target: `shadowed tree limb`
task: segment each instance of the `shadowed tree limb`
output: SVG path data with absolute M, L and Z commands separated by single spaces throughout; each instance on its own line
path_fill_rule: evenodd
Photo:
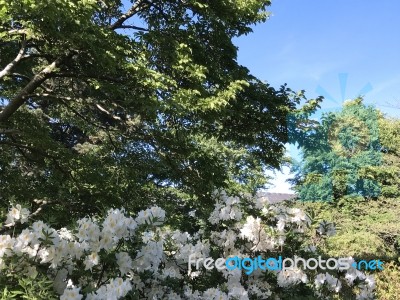
M 0 112 L 0 123 L 6 122 L 19 107 L 21 107 L 28 98 L 27 95 L 31 94 L 49 78 L 50 78 L 53 72 L 64 63 L 65 60 L 73 56 L 76 52 L 70 52 L 69 54 L 63 57 L 60 57 L 47 66 L 41 71 L 33 77 L 30 81 L 15 97 L 11 99 L 7 106 Z
M 0 79 L 9 74 L 12 70 L 18 63 L 23 57 L 25 52 L 26 46 L 26 40 L 23 40 L 21 43 L 21 47 L 17 55 L 14 60 L 9 63 L 1 72 L 0 70 Z

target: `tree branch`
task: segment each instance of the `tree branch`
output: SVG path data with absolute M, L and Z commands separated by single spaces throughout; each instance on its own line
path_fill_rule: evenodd
M 21 44 L 21 47 L 15 59 L 11 62 L 1 71 L 0 72 L 0 79 L 9 74 L 11 71 L 18 63 L 23 57 L 25 50 L 26 46 L 26 42 L 24 39 Z
M 28 97 L 26 96 L 32 93 L 47 80 L 58 67 L 63 64 L 66 59 L 71 57 L 75 54 L 72 52 L 67 55 L 63 57 L 60 57 L 47 66 L 41 71 L 33 77 L 30 81 L 14 98 L 10 100 L 8 105 L 0 112 L 0 123 L 6 122 L 17 109 L 22 106 Z
M 22 150 L 20 149 L 25 149 L 38 154 L 44 157 L 55 159 L 58 157 L 51 155 L 50 155 L 43 151 L 32 146 L 26 145 L 21 144 L 16 141 L 12 142 L 6 141 L 0 141 L 0 144 L 5 145 L 6 145 L 18 148 L 21 152 Z
M 29 218 L 36 217 L 34 216 L 38 215 L 45 205 L 51 204 L 55 202 L 55 201 L 48 200 L 42 199 L 44 200 L 34 199 L 33 202 L 34 202 L 40 206 L 34 211 L 34 212 L 30 214 Z
M 11 76 L 23 79 L 29 82 L 32 79 L 28 76 L 23 74 L 17 73 L 13 73 L 9 74 L 10 78 Z
M 112 114 L 112 113 L 108 111 L 98 104 L 95 104 L 96 107 L 101 111 L 106 114 L 110 117 L 116 120 L 122 121 L 121 120 L 121 118 Z
M 94 79 L 103 80 L 116 83 L 123 83 L 125 82 L 121 79 L 114 77 L 105 75 L 97 74 L 88 74 L 70 73 L 60 72 L 58 73 L 53 73 L 51 77 L 58 77 L 62 78 L 63 77 L 70 78 L 89 79 Z
M 114 30 L 120 28 L 122 28 L 121 27 L 125 21 L 133 16 L 139 11 L 140 7 L 144 2 L 143 0 L 139 0 L 134 4 L 132 6 L 127 12 L 120 16 L 118 20 L 111 25 L 110 24 L 110 29 Z
M 133 29 L 141 31 L 147 31 L 147 32 L 150 30 L 145 28 L 132 25 L 122 25 L 117 28 L 122 29 Z
M 13 35 L 26 35 L 27 33 L 28 32 L 24 29 L 12 29 L 8 31 L 8 34 Z
M 0 134 L 15 134 L 20 133 L 20 131 L 15 129 L 4 129 L 0 128 Z
M 35 58 L 44 58 L 48 60 L 52 60 L 55 58 L 52 55 L 46 54 L 32 53 L 34 54 L 27 54 L 22 57 L 22 60 L 25 60 Z
M 66 103 L 68 102 L 75 99 L 75 98 L 64 96 L 56 95 L 48 93 L 38 93 L 34 94 L 31 94 L 27 95 L 27 98 L 35 98 L 33 97 L 40 98 L 42 97 L 46 98 L 50 98 L 54 99 L 58 101 L 68 109 L 70 110 L 79 117 L 83 120 L 96 127 L 106 130 L 113 131 L 108 128 L 108 127 L 101 124 L 96 123 L 92 121 L 81 113 Z M 114 115 L 100 106 L 101 105 L 95 104 L 96 108 L 105 113 L 110 117 L 116 120 L 121 121 L 123 120 L 119 117 Z M 2 133 L 1 130 L 0 128 L 0 133 Z
M 30 82 L 32 78 L 26 75 L 18 73 L 12 73 L 7 76 L 10 76 L 22 79 L 28 82 Z M 53 92 L 43 84 L 40 86 L 44 91 L 49 92 Z M 26 99 L 30 98 L 33 95 L 26 95 Z

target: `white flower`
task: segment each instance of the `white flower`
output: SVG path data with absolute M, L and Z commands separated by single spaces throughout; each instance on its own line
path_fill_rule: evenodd
M 169 300 L 180 300 L 182 299 L 179 295 L 174 292 L 170 292 L 167 296 Z
M 228 297 L 229 299 L 233 299 L 248 300 L 249 299 L 247 290 L 241 285 L 240 280 L 240 276 L 238 277 L 233 277 L 231 275 L 228 279 L 227 285 L 228 293 Z
M 117 242 L 121 239 L 126 239 L 133 234 L 130 233 L 136 228 L 136 223 L 133 219 L 125 217 L 124 212 L 125 214 L 125 209 L 110 209 L 106 218 L 103 223 L 103 228 L 102 233 L 107 233 L 111 234 L 114 241 Z
M 177 243 L 182 244 L 186 244 L 191 238 L 190 234 L 186 232 L 183 232 L 183 233 L 177 230 L 173 232 L 171 238 Z
M 291 222 L 300 225 L 306 224 L 310 224 L 311 221 L 305 213 L 304 211 L 298 208 L 290 208 L 287 210 L 289 215 L 291 215 Z
M 317 275 L 315 279 L 315 285 L 318 290 L 324 283 L 330 291 L 333 291 L 337 293 L 339 292 L 342 286 L 342 285 L 341 281 L 337 278 L 333 277 L 331 274 L 327 273 L 323 274 L 324 273 L 321 273 Z
M 168 277 L 173 278 L 178 278 L 178 279 L 182 278 L 182 274 L 181 276 L 179 269 L 176 267 L 171 266 L 167 268 L 165 268 L 163 269 L 161 277 L 164 279 Z
M 198 277 L 202 274 L 201 273 L 200 271 L 193 271 L 195 272 L 191 272 L 189 275 L 191 279 L 193 279 Z
M 18 220 L 20 220 L 21 224 L 25 223 L 27 221 L 30 214 L 30 212 L 28 209 L 24 208 L 19 204 L 18 203 L 15 207 L 13 206 L 12 206 L 7 215 L 7 218 L 5 222 L 8 226 L 15 225 L 15 221 Z
M 155 207 L 151 207 L 151 213 L 153 217 L 154 223 L 153 221 L 153 225 L 160 225 L 164 222 L 165 218 L 165 211 L 159 207 L 157 206 L 153 206 Z
M 186 286 L 184 290 L 184 295 L 185 295 L 187 299 L 201 299 L 200 292 L 196 290 L 197 291 L 190 290 L 192 289 L 187 286 Z
M 257 197 L 255 200 L 255 207 L 258 209 L 262 209 L 267 205 L 270 203 L 267 197 L 265 196 L 261 196 L 263 197 Z
M 370 275 L 367 275 L 365 279 L 365 283 L 367 284 L 367 289 L 371 289 L 369 290 L 375 289 L 376 285 L 376 283 L 374 277 Z
M 64 227 L 59 230 L 58 231 L 58 232 L 60 239 L 64 239 L 67 240 L 72 241 L 74 237 L 73 238 L 73 233 L 69 230 L 66 228 Z
M 214 231 L 211 232 L 211 238 L 214 243 L 219 246 L 223 248 L 224 252 L 224 255 L 227 256 L 231 254 L 235 251 L 235 243 L 237 239 L 237 232 L 232 230 L 223 230 L 222 232 Z
M 376 299 L 372 290 L 365 289 L 361 289 L 359 294 L 356 295 L 356 300 L 371 300 Z
M 205 269 L 198 270 L 192 263 L 188 276 L 182 276 L 188 269 L 188 260 L 194 261 L 199 258 L 210 257 L 211 248 L 213 255 L 219 253 L 222 257 L 237 256 L 242 258 L 254 256 L 254 251 L 268 253 L 276 247 L 284 244 L 286 236 L 285 229 L 298 233 L 309 225 L 309 218 L 300 210 L 280 205 L 264 207 L 263 220 L 259 218 L 260 211 L 251 206 L 251 211 L 258 214 L 243 219 L 239 197 L 228 197 L 225 193 L 221 193 L 208 222 L 202 223 L 201 229 L 191 234 L 172 229 L 168 226 L 159 226 L 165 221 L 165 211 L 156 206 L 141 211 L 135 219 L 127 217 L 124 209 L 110 209 L 101 225 L 97 218 L 86 218 L 79 220 L 75 232 L 65 229 L 55 230 L 41 221 L 37 221 L 14 238 L 8 235 L 0 235 L 0 269 L 4 272 L 12 254 L 19 258 L 21 274 L 32 276 L 44 269 L 53 282 L 53 286 L 56 292 L 61 295 L 60 299 L 83 299 L 79 287 L 96 287 L 97 281 L 86 275 L 76 280 L 78 286 L 74 286 L 69 278 L 82 263 L 87 271 L 100 263 L 99 253 L 104 253 L 110 259 L 114 258 L 101 280 L 104 284 L 85 296 L 89 300 L 115 300 L 123 298 L 134 288 L 148 299 L 191 299 L 195 300 L 216 299 L 265 299 L 272 296 L 271 290 L 276 289 L 264 281 L 265 273 L 260 268 L 248 276 L 243 276 L 243 270 L 220 270 L 221 285 L 213 287 L 214 281 L 200 291 L 190 290 L 191 279 L 204 275 Z M 336 278 L 328 273 L 319 274 L 315 277 L 313 285 L 316 293 L 340 291 L 343 277 L 358 293 L 355 299 L 364 300 L 373 299 L 374 279 L 351 267 L 342 277 Z M 276 275 L 278 287 L 288 288 L 309 281 L 305 272 L 299 268 L 282 271 L 275 271 L 270 274 Z M 8 219 L 14 222 L 25 220 L 28 213 L 17 205 L 14 210 L 10 211 Z M 181 290 L 172 291 L 165 283 L 177 280 L 184 280 Z M 320 226 L 320 234 L 331 235 L 335 230 L 329 223 Z M 134 245 L 139 248 L 130 248 L 129 253 L 124 252 L 115 253 L 117 246 L 129 240 L 133 243 L 126 243 L 121 249 Z M 229 221 L 229 226 L 211 226 L 221 221 Z M 46 264 L 43 268 L 36 268 L 37 265 L 28 263 L 34 259 L 35 263 Z M 125 278 L 110 278 L 110 274 L 119 274 Z M 142 225 L 139 233 L 135 237 L 137 225 Z M 41 242 L 47 236 L 49 244 Z M 260 207 L 263 201 L 255 205 Z M 310 246 L 310 250 L 316 250 Z M 355 282 L 359 283 L 354 287 Z
M 99 257 L 98 253 L 94 252 L 91 253 L 91 254 L 86 257 L 84 262 L 85 264 L 85 270 L 92 269 L 92 267 L 99 264 Z
M 315 286 L 318 288 L 320 288 L 324 283 L 326 279 L 326 278 L 325 274 L 321 273 L 319 273 L 315 278 Z
M 101 286 L 98 290 L 94 292 L 87 295 L 86 299 L 89 300 L 108 300 L 119 299 L 125 297 L 128 292 L 132 290 L 132 286 L 128 279 L 124 281 L 122 278 L 114 278 L 116 279 L 111 279 L 109 283 L 106 285 Z
M 285 242 L 286 238 L 286 237 L 285 235 L 282 235 L 278 236 L 277 240 L 277 244 L 280 246 L 283 246 Z
M 350 269 L 346 272 L 345 279 L 348 281 L 349 285 L 353 285 L 354 281 L 358 278 L 358 274 L 356 273 L 362 273 L 357 270 L 353 269 L 353 270 Z
M 279 219 L 277 223 L 277 230 L 282 232 L 283 230 L 284 232 L 285 224 L 286 226 L 285 220 L 281 219 Z
M 155 236 L 155 235 L 154 231 L 146 231 L 142 233 L 142 239 L 143 243 L 147 243 L 152 240 L 154 240 Z
M 138 215 L 135 220 L 136 221 L 138 225 L 149 224 L 150 224 L 150 216 L 151 218 L 150 211 L 148 210 L 143 210 L 139 212 Z
M 253 243 L 252 250 L 254 251 L 258 251 L 273 250 L 276 244 L 276 241 L 272 237 L 268 236 L 265 230 L 261 224 L 261 219 L 257 217 L 257 218 L 250 216 L 246 218 L 246 222 L 243 227 L 240 231 L 241 233 L 241 237 L 246 239 Z
M 150 208 L 143 211 L 143 210 L 139 212 L 137 217 L 135 221 L 136 221 L 138 225 L 147 224 L 160 225 L 164 222 L 165 218 L 165 211 L 159 207 L 155 206 Z
M 10 235 L 0 235 L 0 258 L 1 258 L 5 255 L 10 255 L 12 250 L 15 243 L 15 239 L 13 237 L 12 239 Z
M 299 284 L 301 282 L 305 283 L 308 281 L 307 276 L 301 269 L 289 269 L 291 270 L 280 271 L 277 276 L 277 282 L 280 287 L 289 287 L 293 285 Z
M 160 264 L 162 260 L 164 255 L 163 250 L 163 241 L 157 241 L 159 242 L 152 241 L 148 241 L 150 242 L 146 244 L 140 249 L 134 262 L 134 266 L 139 272 L 147 270 L 157 271 Z
M 216 203 L 213 211 L 208 219 L 211 224 L 216 224 L 220 221 L 233 220 L 241 220 L 243 214 L 238 204 L 240 204 L 240 199 L 236 197 L 227 197 L 224 193 Z
M 23 224 L 27 221 L 30 214 L 30 211 L 28 209 L 24 208 L 22 208 L 20 212 L 20 216 L 21 224 Z
M 248 291 L 250 295 L 256 296 L 256 299 L 268 299 L 272 294 L 271 290 L 271 286 L 266 282 L 257 278 L 254 277 L 249 279 Z
M 82 299 L 83 295 L 79 294 L 80 288 L 76 288 L 72 287 L 74 288 L 67 288 L 65 289 L 63 294 L 61 295 L 60 300 L 78 300 Z
M 116 245 L 115 241 L 113 238 L 112 233 L 108 232 L 102 232 L 102 237 L 100 241 L 99 247 L 100 249 L 104 249 L 108 251 L 108 250 L 112 249 L 114 245 Z
M 116 253 L 117 263 L 122 276 L 128 273 L 132 268 L 132 260 L 128 253 L 124 252 Z
M 100 229 L 98 225 L 90 218 L 84 218 L 80 220 L 79 219 L 78 224 L 79 224 L 77 236 L 80 242 L 86 241 L 87 242 L 91 245 L 96 246 L 98 247 L 99 243 L 100 233 Z
M 335 291 L 337 294 L 341 288 L 342 285 L 340 280 L 334 277 L 328 273 L 326 273 L 326 281 L 328 285 L 328 289 L 331 291 Z
M 57 247 L 58 251 L 62 253 L 60 254 L 65 257 L 69 257 L 77 259 L 80 259 L 84 253 L 84 252 L 89 250 L 88 244 L 85 242 L 80 243 L 77 241 L 73 241 L 61 240 L 58 246 Z
M 227 294 L 216 288 L 210 288 L 204 292 L 203 295 L 203 299 L 216 300 L 228 300 L 229 298 Z

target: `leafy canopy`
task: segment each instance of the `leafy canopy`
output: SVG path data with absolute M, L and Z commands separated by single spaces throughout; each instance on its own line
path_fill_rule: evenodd
M 13 198 L 27 200 L 34 209 L 45 203 L 52 203 L 51 210 L 45 208 L 41 213 L 48 213 L 47 218 L 57 215 L 59 222 L 71 215 L 58 215 L 54 211 L 67 211 L 76 216 L 98 211 L 111 205 L 121 205 L 137 211 L 149 204 L 144 201 L 166 202 L 165 206 L 178 214 L 203 203 L 209 203 L 211 192 L 216 188 L 223 188 L 230 192 L 253 191 L 265 184 L 264 169 L 279 167 L 288 137 L 287 115 L 296 111 L 303 95 L 294 93 L 285 86 L 275 89 L 251 75 L 248 70 L 237 63 L 237 50 L 231 39 L 251 32 L 251 26 L 267 19 L 269 1 L 226 0 L 210 1 L 180 0 L 176 1 L 142 0 L 127 2 L 118 1 L 70 0 L 0 0 L 0 148 L 0 201 L 6 202 Z M 312 111 L 319 103 L 314 101 L 305 108 Z M 202 201 L 185 202 L 194 198 Z

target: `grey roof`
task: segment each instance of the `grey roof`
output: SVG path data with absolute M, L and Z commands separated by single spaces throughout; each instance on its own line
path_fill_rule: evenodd
M 291 200 L 296 198 L 297 196 L 296 194 L 282 193 L 261 192 L 260 192 L 258 195 L 263 197 L 267 197 L 269 202 L 273 204 L 274 203 L 283 202 L 281 201 L 287 200 Z

